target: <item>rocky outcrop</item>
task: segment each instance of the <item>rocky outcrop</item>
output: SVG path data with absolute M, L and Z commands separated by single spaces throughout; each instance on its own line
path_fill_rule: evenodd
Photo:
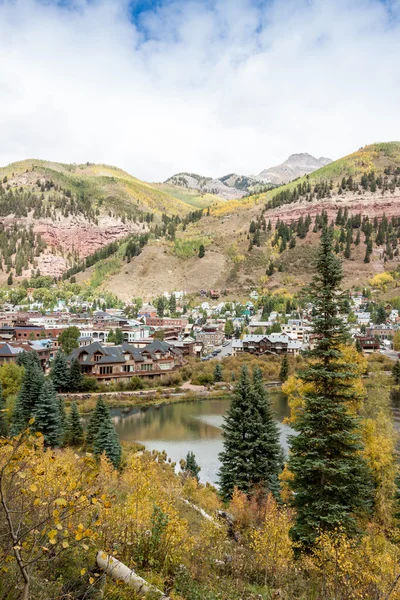
M 31 215 L 26 218 L 20 218 L 6 217 L 0 221 L 6 226 L 16 223 L 26 226 L 33 225 L 34 232 L 39 234 L 48 246 L 40 256 L 36 258 L 34 268 L 22 272 L 22 278 L 29 278 L 33 270 L 39 269 L 42 275 L 57 277 L 61 276 L 71 265 L 71 258 L 85 258 L 101 248 L 114 241 L 125 237 L 131 233 L 138 233 L 147 231 L 147 224 L 144 229 L 142 224 L 128 222 L 124 223 L 120 220 L 107 216 L 100 216 L 96 223 L 90 222 L 79 216 L 59 217 L 59 220 L 44 219 L 34 220 Z
M 332 160 L 324 157 L 316 158 L 307 153 L 300 153 L 296 154 L 293 154 L 283 163 L 274 167 L 265 169 L 255 178 L 267 183 L 280 184 L 287 183 L 297 178 L 310 173 L 332 162 Z
M 375 217 L 381 218 L 384 213 L 389 219 L 393 216 L 400 216 L 400 191 L 396 190 L 393 194 L 389 192 L 385 194 L 377 193 L 373 194 L 369 192 L 363 195 L 346 194 L 313 202 L 300 202 L 286 205 L 273 209 L 267 211 L 266 218 L 271 220 L 274 224 L 278 219 L 287 223 L 297 220 L 302 216 L 309 214 L 313 217 L 325 210 L 329 219 L 335 218 L 338 210 L 347 208 L 350 214 L 355 214 L 360 213 L 372 219 Z
M 240 199 L 247 193 L 247 190 L 241 190 L 228 184 L 220 179 L 215 179 L 208 177 L 203 177 L 197 174 L 179 173 L 168 179 L 165 183 L 194 190 L 198 190 L 201 193 L 209 193 L 225 200 Z

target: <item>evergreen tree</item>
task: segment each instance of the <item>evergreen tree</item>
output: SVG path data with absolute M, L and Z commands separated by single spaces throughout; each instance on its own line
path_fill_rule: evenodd
M 83 376 L 81 371 L 81 367 L 79 362 L 75 357 L 71 361 L 69 373 L 69 381 L 68 388 L 70 392 L 76 392 L 80 390 L 83 380 Z
M 363 352 L 360 340 L 359 339 L 358 337 L 355 344 L 357 352 L 361 353 Z
M 261 368 L 256 367 L 253 372 L 252 403 L 253 422 L 251 443 L 252 449 L 252 484 L 265 487 L 274 494 L 277 499 L 279 498 L 280 487 L 278 477 L 282 470 L 284 461 L 282 448 L 280 444 L 280 434 L 278 425 L 272 407 L 269 395 L 264 385 Z
M 0 382 L 0 437 L 6 437 L 8 434 L 8 421 L 6 411 L 6 404 L 2 391 L 2 387 Z
M 222 368 L 220 363 L 217 363 L 214 370 L 214 382 L 221 382 L 223 378 Z
M 66 440 L 69 445 L 74 446 L 82 446 L 84 439 L 84 434 L 81 422 L 80 416 L 76 402 L 74 401 L 71 405 L 71 409 L 67 423 L 67 427 Z
M 199 476 L 198 476 L 201 469 L 199 465 L 198 465 L 194 454 L 191 450 L 187 454 L 185 462 L 184 470 L 189 476 L 195 478 L 198 482 L 199 480 Z
M 395 385 L 400 385 L 400 362 L 398 359 L 392 369 L 393 378 L 394 376 Z
M 38 401 L 44 381 L 43 371 L 38 365 L 30 353 L 24 353 L 26 356 L 25 370 L 20 391 L 18 395 L 12 418 L 11 434 L 16 435 L 23 431 L 27 425 L 29 420 L 34 414 L 35 407 Z
M 92 446 L 101 426 L 103 422 L 110 418 L 109 411 L 104 399 L 100 396 L 97 401 L 95 409 L 91 415 L 89 419 L 88 426 L 86 434 L 86 441 L 89 446 Z
M 205 248 L 203 244 L 201 244 L 199 248 L 198 256 L 199 258 L 203 258 L 205 255 Z
M 61 426 L 62 438 L 62 445 L 64 444 L 66 436 L 67 428 L 67 419 L 65 411 L 65 405 L 64 401 L 62 397 L 58 397 L 58 401 L 60 417 Z
M 101 456 L 104 452 L 116 470 L 120 466 L 122 450 L 119 439 L 109 415 L 101 424 L 93 443 L 93 451 L 96 456 Z
M 246 493 L 250 493 L 254 488 L 268 489 L 277 495 L 279 489 L 277 477 L 282 467 L 282 453 L 279 443 L 279 432 L 273 416 L 272 409 L 262 379 L 262 372 L 255 368 L 252 386 L 247 368 L 244 366 L 228 411 L 223 424 L 223 439 L 224 451 L 220 454 L 221 468 L 219 473 L 221 494 L 225 500 L 230 499 L 235 487 Z
M 289 367 L 287 355 L 284 355 L 281 363 L 281 367 L 280 371 L 279 376 L 280 381 L 284 382 L 287 380 L 289 373 Z
M 69 373 L 66 356 L 62 351 L 58 351 L 52 365 L 50 374 L 55 388 L 60 392 L 68 390 L 69 380 L 70 380 Z
M 380 305 L 379 304 L 376 314 L 376 324 L 382 324 L 386 322 L 387 318 L 386 312 L 384 306 Z
M 59 405 L 53 383 L 49 379 L 43 383 L 43 385 L 35 407 L 34 413 L 35 421 L 33 426 L 35 430 L 42 433 L 44 437 L 44 441 L 45 445 L 54 448 L 60 444 L 62 436 L 62 429 Z
M 347 331 L 340 315 L 343 300 L 339 289 L 343 277 L 341 264 L 332 249 L 332 231 L 324 227 L 321 239 L 321 244 L 315 264 L 316 273 L 308 290 L 309 295 L 313 300 L 316 314 L 313 321 L 313 330 L 317 340 L 315 349 L 308 353 L 312 361 L 302 375 L 302 380 L 313 385 L 314 391 L 306 393 L 304 409 L 294 426 L 299 435 L 291 437 L 291 452 L 289 468 L 293 475 L 291 485 L 294 492 L 293 502 L 296 508 L 296 519 L 291 531 L 292 538 L 298 544 L 299 550 L 309 550 L 321 533 L 341 528 L 349 535 L 355 535 L 358 530 L 359 518 L 370 507 L 372 499 L 371 477 L 362 454 L 362 445 L 357 419 L 349 410 L 348 403 L 354 399 L 354 393 L 349 383 L 354 377 L 353 366 L 343 361 L 341 346 L 347 339 Z
M 115 345 L 120 346 L 118 345 L 122 345 L 124 341 L 124 337 L 123 332 L 121 328 L 117 328 L 115 331 L 114 340 Z
M 176 315 L 177 310 L 176 297 L 174 293 L 172 293 L 169 300 L 169 308 L 170 314 L 172 317 Z

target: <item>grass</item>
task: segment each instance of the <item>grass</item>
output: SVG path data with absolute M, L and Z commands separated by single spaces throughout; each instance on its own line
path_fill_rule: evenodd
M 119 257 L 110 257 L 112 258 L 105 259 L 98 262 L 94 265 L 93 272 L 90 279 L 89 284 L 94 289 L 102 285 L 106 280 L 110 276 L 115 274 L 119 272 L 122 266 L 122 259 Z
M 186 259 L 190 258 L 198 254 L 200 246 L 203 245 L 206 247 L 210 240 L 206 237 L 200 237 L 198 238 L 180 238 L 175 240 L 174 245 L 173 251 L 178 258 Z

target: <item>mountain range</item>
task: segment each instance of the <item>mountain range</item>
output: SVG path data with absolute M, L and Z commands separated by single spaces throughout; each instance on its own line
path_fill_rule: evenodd
M 217 178 L 207 177 L 192 173 L 178 173 L 166 180 L 165 184 L 214 195 L 225 200 L 239 199 L 251 193 L 256 193 L 291 181 L 297 178 L 310 173 L 330 163 L 331 159 L 322 157 L 318 159 L 307 153 L 291 154 L 284 163 L 263 170 L 260 174 L 248 176 L 233 173 Z
M 161 185 L 144 182 L 115 167 L 88 163 L 71 165 L 32 159 L 11 164 L 0 169 L 0 284 L 7 282 L 14 285 L 39 273 L 57 278 L 74 276 L 79 281 L 111 291 L 126 299 L 136 296 L 150 298 L 161 292 L 183 289 L 192 292 L 204 288 L 226 289 L 236 294 L 255 287 L 297 287 L 307 279 L 318 234 L 318 220 L 323 210 L 330 220 L 336 221 L 338 211 L 381 219 L 383 214 L 400 219 L 400 141 L 367 146 L 334 162 L 318 159 L 329 164 L 278 187 L 270 182 L 251 192 L 254 179 L 230 174 L 217 180 L 190 174 L 177 175 Z M 384 265 L 397 264 L 399 253 L 391 252 L 389 245 L 374 246 L 370 262 L 364 263 L 365 245 L 351 246 L 351 258 L 345 260 L 344 269 L 349 281 L 363 285 L 371 275 L 384 269 Z M 316 159 L 296 155 L 272 170 L 285 174 L 290 165 L 292 175 L 316 165 Z M 199 245 L 205 246 L 205 257 L 198 259 Z M 225 188 L 236 193 L 233 199 L 225 195 Z M 339 227 L 338 240 L 347 235 Z M 345 249 L 341 240 L 337 251 L 343 253 Z M 304 218 L 308 223 L 308 230 L 304 230 Z

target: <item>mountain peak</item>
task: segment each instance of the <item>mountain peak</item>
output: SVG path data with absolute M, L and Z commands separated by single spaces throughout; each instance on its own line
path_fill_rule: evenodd
M 324 157 L 316 158 L 308 153 L 296 153 L 289 156 L 288 159 L 279 165 L 265 169 L 257 176 L 259 180 L 275 184 L 287 183 L 298 177 L 308 174 L 332 162 L 332 160 Z

